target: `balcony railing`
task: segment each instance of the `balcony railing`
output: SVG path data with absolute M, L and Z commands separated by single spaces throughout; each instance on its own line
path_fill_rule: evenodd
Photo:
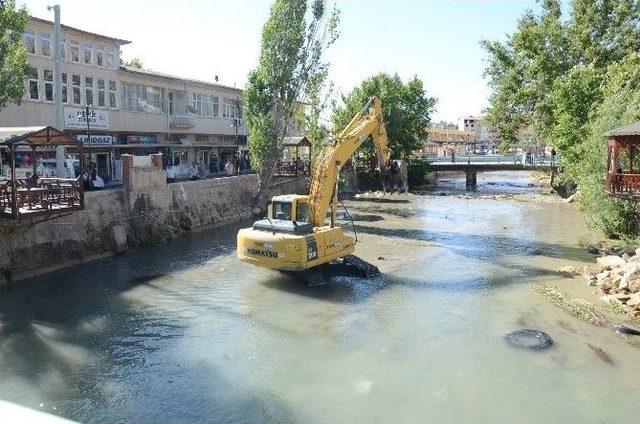
M 640 174 L 623 173 L 607 172 L 607 193 L 614 196 L 629 197 L 640 197 Z
M 171 115 L 169 121 L 169 126 L 172 128 L 190 128 L 194 126 L 192 117 L 187 115 Z

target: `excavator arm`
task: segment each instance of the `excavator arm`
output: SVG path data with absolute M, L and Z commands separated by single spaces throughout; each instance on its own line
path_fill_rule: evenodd
M 327 211 L 335 206 L 337 198 L 337 182 L 340 169 L 357 150 L 365 140 L 371 137 L 375 148 L 377 158 L 383 177 L 383 184 L 389 171 L 390 153 L 382 111 L 382 103 L 376 96 L 370 98 L 361 110 L 341 132 L 331 145 L 324 148 L 317 157 L 310 186 L 309 200 L 311 212 L 310 217 L 311 224 L 315 227 L 323 226 L 326 218 Z

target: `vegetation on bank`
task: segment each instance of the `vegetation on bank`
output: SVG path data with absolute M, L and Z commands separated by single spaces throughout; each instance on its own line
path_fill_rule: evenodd
M 570 4 L 568 16 L 563 16 L 560 0 L 542 0 L 540 13 L 529 11 L 520 19 L 516 30 L 505 42 L 483 41 L 483 45 L 489 56 L 486 72 L 492 92 L 486 118 L 500 131 L 503 148 L 516 144 L 518 133 L 525 129 L 553 145 L 566 168 L 566 178 L 575 182 L 580 193 L 580 204 L 590 224 L 600 229 L 609 237 L 636 237 L 640 231 L 640 225 L 634 204 L 605 196 L 606 143 L 603 134 L 618 126 L 639 120 L 640 95 L 640 5 L 634 0 L 573 0 Z

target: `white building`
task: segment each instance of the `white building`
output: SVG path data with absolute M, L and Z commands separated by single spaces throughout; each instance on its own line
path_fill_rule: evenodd
M 474 141 L 478 150 L 484 151 L 495 148 L 499 141 L 498 133 L 490 127 L 486 122 L 483 116 L 465 116 L 458 119 L 457 126 L 459 131 L 469 131 L 475 133 Z
M 213 82 L 200 81 L 172 76 L 156 72 L 121 66 L 121 50 L 129 41 L 62 25 L 62 100 L 64 104 L 64 130 L 82 140 L 91 152 L 91 161 L 96 164 L 98 174 L 107 180 L 118 180 L 121 176 L 121 153 L 146 154 L 162 151 L 166 165 L 175 165 L 185 169 L 195 161 L 202 160 L 210 174 L 221 171 L 225 160 L 230 156 L 243 156 L 246 149 L 246 130 L 242 118 L 242 90 Z M 53 97 L 53 22 L 32 16 L 23 38 L 30 65 L 29 78 L 25 83 L 25 95 L 21 105 L 10 105 L 0 111 L 0 126 L 22 126 L 55 125 Z M 91 137 L 87 138 L 87 122 L 80 114 L 89 105 L 92 111 L 89 130 Z

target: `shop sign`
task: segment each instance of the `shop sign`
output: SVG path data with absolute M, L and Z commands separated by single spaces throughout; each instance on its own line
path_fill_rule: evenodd
M 90 135 L 90 142 L 87 141 L 87 135 L 81 135 L 76 135 L 76 140 L 83 142 L 84 145 L 87 146 L 91 143 L 92 146 L 117 144 L 118 139 L 116 136 L 106 135 Z
M 155 135 L 131 135 L 127 136 L 127 143 L 130 144 L 156 144 L 158 143 L 157 138 Z
M 105 110 L 89 108 L 89 117 L 86 116 L 86 109 L 81 107 L 65 107 L 64 110 L 65 128 L 76 128 L 87 129 L 87 118 L 89 121 L 89 125 L 90 129 L 108 129 L 109 125 L 109 111 Z

